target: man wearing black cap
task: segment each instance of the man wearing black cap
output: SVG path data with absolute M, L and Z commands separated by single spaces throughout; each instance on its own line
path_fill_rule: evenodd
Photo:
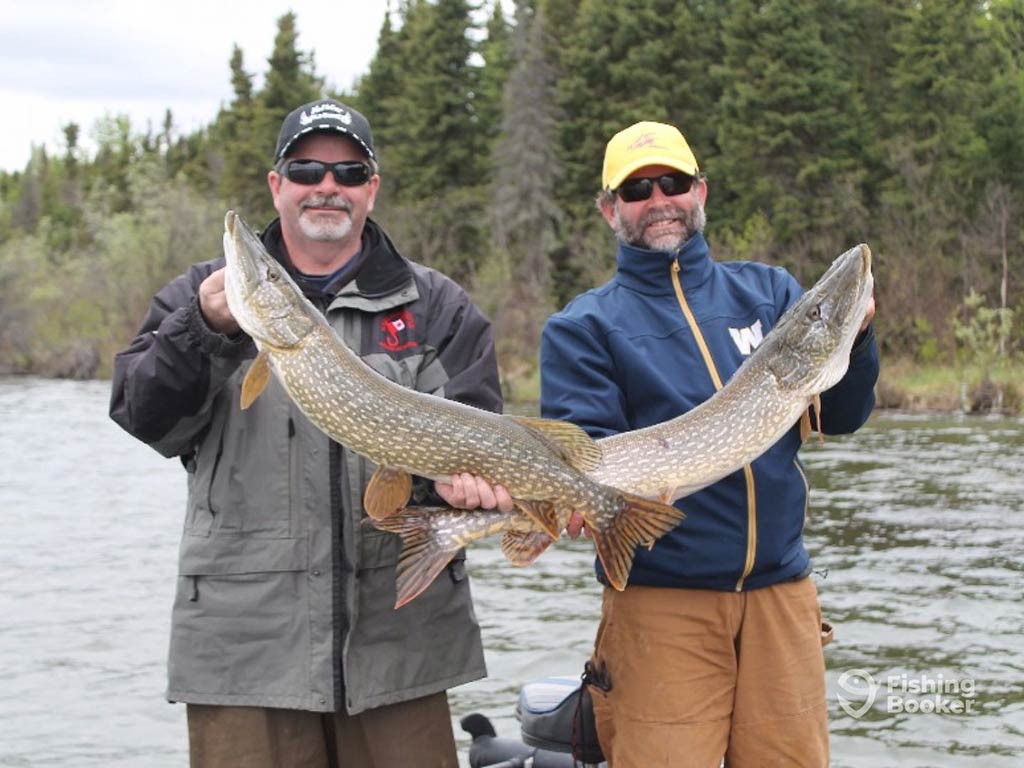
M 362 495 L 374 467 L 316 430 L 274 381 L 248 410 L 239 409 L 240 385 L 257 349 L 235 322 L 224 298 L 223 259 L 196 265 L 158 292 L 135 340 L 116 357 L 110 414 L 122 427 L 167 457 L 180 457 L 188 475 L 188 501 L 172 617 L 168 699 L 186 702 L 192 766 L 304 766 L 457 766 L 446 689 L 486 674 L 462 556 L 417 600 L 394 611 L 398 538 L 363 525 Z M 440 273 L 404 259 L 370 216 L 380 181 L 370 127 L 361 113 L 327 98 L 297 108 L 283 122 L 268 183 L 279 218 L 267 225 L 261 239 L 343 338 L 374 369 L 405 386 L 499 412 L 502 404 L 490 325 L 461 288 Z M 486 488 L 491 505 L 512 506 L 502 490 Z M 414 488 L 414 503 L 434 490 L 423 483 Z M 458 478 L 462 498 L 475 479 Z

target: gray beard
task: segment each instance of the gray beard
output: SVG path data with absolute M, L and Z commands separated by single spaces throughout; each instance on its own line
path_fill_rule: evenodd
M 677 250 L 694 235 L 702 231 L 706 223 L 706 215 L 702 204 L 697 200 L 691 210 L 681 210 L 677 208 L 666 206 L 649 210 L 633 227 L 624 223 L 616 210 L 614 232 L 619 240 L 632 246 L 651 250 L 671 252 Z M 677 220 L 683 224 L 683 232 L 679 234 L 668 233 L 649 237 L 645 235 L 645 230 L 650 224 L 663 220 Z M 622 204 L 616 200 L 616 206 Z
M 348 215 L 339 221 L 319 220 L 312 220 L 301 215 L 301 211 L 298 221 L 299 228 L 306 237 L 313 241 L 326 242 L 335 242 L 344 240 L 352 233 L 351 205 L 347 200 L 341 197 L 314 197 L 304 202 L 303 207 L 333 206 L 346 211 Z

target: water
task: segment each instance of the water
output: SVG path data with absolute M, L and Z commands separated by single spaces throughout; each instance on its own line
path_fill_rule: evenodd
M 877 416 L 858 435 L 808 447 L 804 453 L 814 488 L 807 530 L 825 617 L 836 625 L 837 641 L 826 649 L 833 766 L 916 766 L 1020 766 L 1024 747 L 1024 421 L 937 417 Z M 122 433 L 106 416 L 108 384 L 0 378 L 0 504 L 7 529 L 0 546 L 0 766 L 176 767 L 187 764 L 184 708 L 164 703 L 166 647 L 184 495 L 183 470 Z M 507 566 L 494 542 L 475 546 L 469 556 L 476 606 L 484 631 L 490 677 L 451 692 L 454 716 L 478 710 L 492 717 L 501 736 L 518 733 L 512 710 L 520 682 L 549 674 L 577 674 L 589 651 L 598 616 L 600 590 L 591 577 L 592 549 L 584 541 L 559 543 L 528 569 Z M 970 705 L 971 712 L 899 712 L 888 701 L 916 684 L 926 693 L 902 696 L 904 702 Z M 869 674 L 878 687 L 873 707 L 863 708 L 868 680 L 856 670 Z M 843 710 L 840 694 L 855 715 Z

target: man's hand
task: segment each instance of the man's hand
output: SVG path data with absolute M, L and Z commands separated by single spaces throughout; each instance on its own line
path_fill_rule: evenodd
M 450 483 L 435 482 L 435 490 L 450 506 L 465 509 L 496 509 L 505 513 L 511 512 L 515 507 L 514 503 L 507 490 L 501 485 L 491 486 L 485 479 L 466 473 L 452 475 Z
M 867 305 L 864 318 L 860 330 L 861 333 L 866 329 L 874 317 L 875 311 L 875 302 L 873 294 Z
M 201 284 L 199 288 L 199 304 L 201 312 L 208 326 L 213 330 L 226 335 L 232 335 L 237 333 L 241 330 L 234 317 L 228 305 L 224 288 L 225 282 L 225 268 L 221 268 L 208 276 Z
M 572 514 L 566 527 L 566 532 L 570 538 L 574 539 L 578 538 L 581 532 L 588 538 L 593 538 L 580 513 L 574 511 Z

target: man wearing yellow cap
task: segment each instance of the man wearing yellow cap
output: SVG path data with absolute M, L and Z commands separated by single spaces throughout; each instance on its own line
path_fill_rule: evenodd
M 808 490 L 797 456 L 801 436 L 796 426 L 756 462 L 680 502 L 688 519 L 649 549 L 639 548 L 624 592 L 608 588 L 600 563 L 596 564 L 598 579 L 606 583 L 591 686 L 600 743 L 612 768 L 633 766 L 718 767 L 723 757 L 730 768 L 771 765 L 820 767 L 829 763 L 820 608 L 802 535 Z M 683 135 L 674 126 L 642 121 L 616 134 L 607 145 L 598 208 L 618 239 L 617 270 L 611 281 L 576 298 L 546 324 L 541 345 L 541 404 L 543 416 L 577 423 L 597 438 L 670 420 L 706 401 L 727 380 L 802 292 L 796 280 L 783 269 L 752 262 L 715 262 L 703 234 L 708 186 Z M 822 395 L 822 429 L 830 433 L 851 433 L 864 423 L 872 408 L 879 358 L 870 322 L 874 306 L 870 306 L 843 381 Z M 580 521 L 574 518 L 569 535 L 579 534 Z

